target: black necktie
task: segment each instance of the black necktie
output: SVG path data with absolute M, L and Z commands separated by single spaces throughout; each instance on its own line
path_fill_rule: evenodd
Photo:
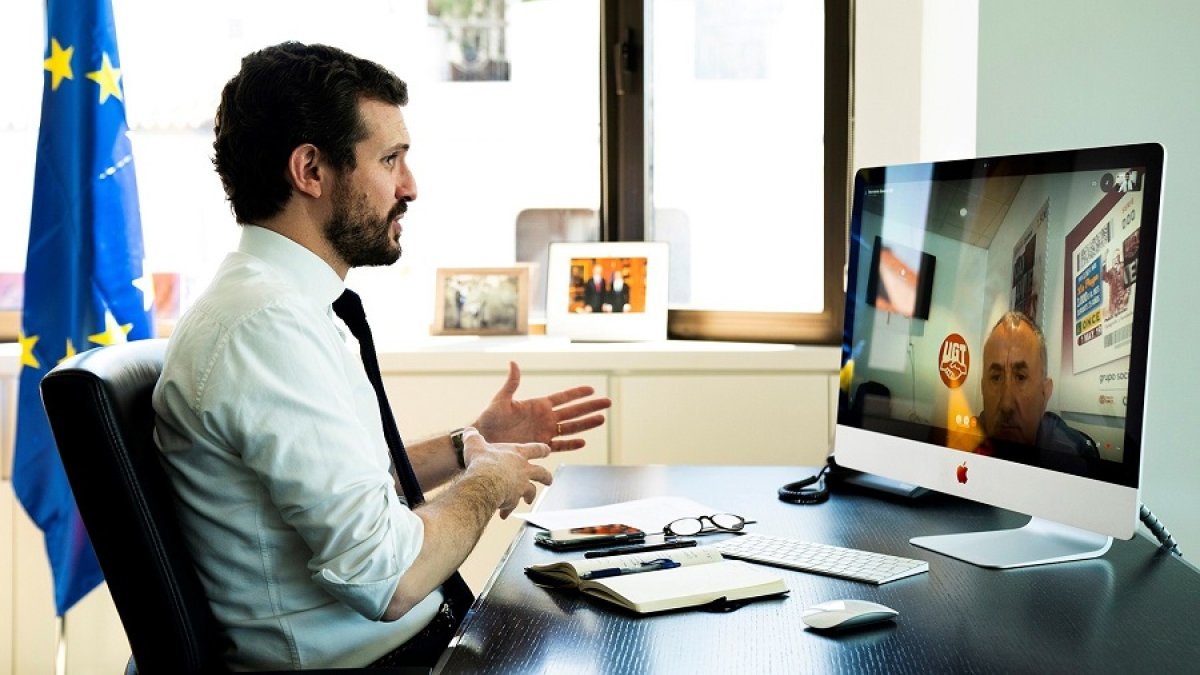
M 416 477 L 401 438 L 384 389 L 373 340 L 360 297 L 347 288 L 333 304 L 333 310 L 346 325 L 359 343 L 360 353 L 367 375 L 375 390 L 380 412 L 384 434 L 401 487 L 410 507 L 415 507 L 424 501 L 423 491 Z M 474 595 L 456 570 L 443 584 L 443 594 L 453 609 L 454 620 L 460 623 L 474 599 Z
M 407 502 L 413 508 L 424 501 L 423 492 L 406 452 L 385 393 L 372 336 L 360 297 L 348 288 L 333 304 L 333 310 L 346 325 L 359 344 L 361 357 L 367 375 L 376 393 L 384 434 L 400 484 Z

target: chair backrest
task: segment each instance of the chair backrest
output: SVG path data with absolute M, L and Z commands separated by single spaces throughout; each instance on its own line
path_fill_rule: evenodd
M 42 400 L 76 501 L 126 633 L 138 672 L 188 674 L 223 670 L 220 659 L 227 643 L 214 617 L 179 529 L 170 485 L 162 467 L 153 438 L 154 416 L 150 397 L 162 369 L 167 340 L 154 339 L 107 346 L 78 354 L 55 367 L 41 382 Z
M 876 381 L 865 381 L 856 388 L 854 397 L 851 407 L 853 420 L 859 425 L 863 424 L 865 419 L 869 417 L 880 418 L 890 418 L 892 414 L 890 389 L 885 385 Z

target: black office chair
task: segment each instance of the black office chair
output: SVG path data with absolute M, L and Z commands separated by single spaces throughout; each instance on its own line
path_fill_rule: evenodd
M 862 426 L 867 418 L 891 418 L 891 399 L 890 390 L 887 386 L 875 381 L 865 381 L 856 388 L 854 398 L 851 404 L 851 417 L 857 425 Z
M 229 643 L 215 619 L 180 532 L 169 482 L 160 463 L 152 434 L 155 420 L 150 397 L 163 365 L 167 340 L 155 339 L 101 347 L 77 355 L 59 364 L 45 376 L 40 386 L 44 406 L 78 506 L 132 650 L 126 673 L 188 675 L 225 671 L 221 657 Z M 370 670 L 374 673 L 429 673 L 429 668 Z

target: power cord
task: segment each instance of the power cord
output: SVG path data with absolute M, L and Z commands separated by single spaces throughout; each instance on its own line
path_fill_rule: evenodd
M 1159 543 L 1161 547 L 1178 556 L 1183 557 L 1178 545 L 1170 534 L 1153 513 L 1142 503 L 1139 507 L 1139 516 L 1141 521 L 1154 536 Z

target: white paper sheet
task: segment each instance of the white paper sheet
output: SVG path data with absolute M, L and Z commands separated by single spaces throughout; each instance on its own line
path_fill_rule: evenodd
M 729 512 L 722 509 L 716 509 L 683 497 L 654 497 L 589 508 L 514 513 L 513 517 L 521 518 L 530 524 L 548 529 L 563 529 L 613 523 L 621 523 L 637 527 L 649 534 L 661 532 L 664 526 L 676 519 L 687 517 L 710 516 L 714 514 Z M 744 517 L 752 520 L 750 515 L 738 513 Z

